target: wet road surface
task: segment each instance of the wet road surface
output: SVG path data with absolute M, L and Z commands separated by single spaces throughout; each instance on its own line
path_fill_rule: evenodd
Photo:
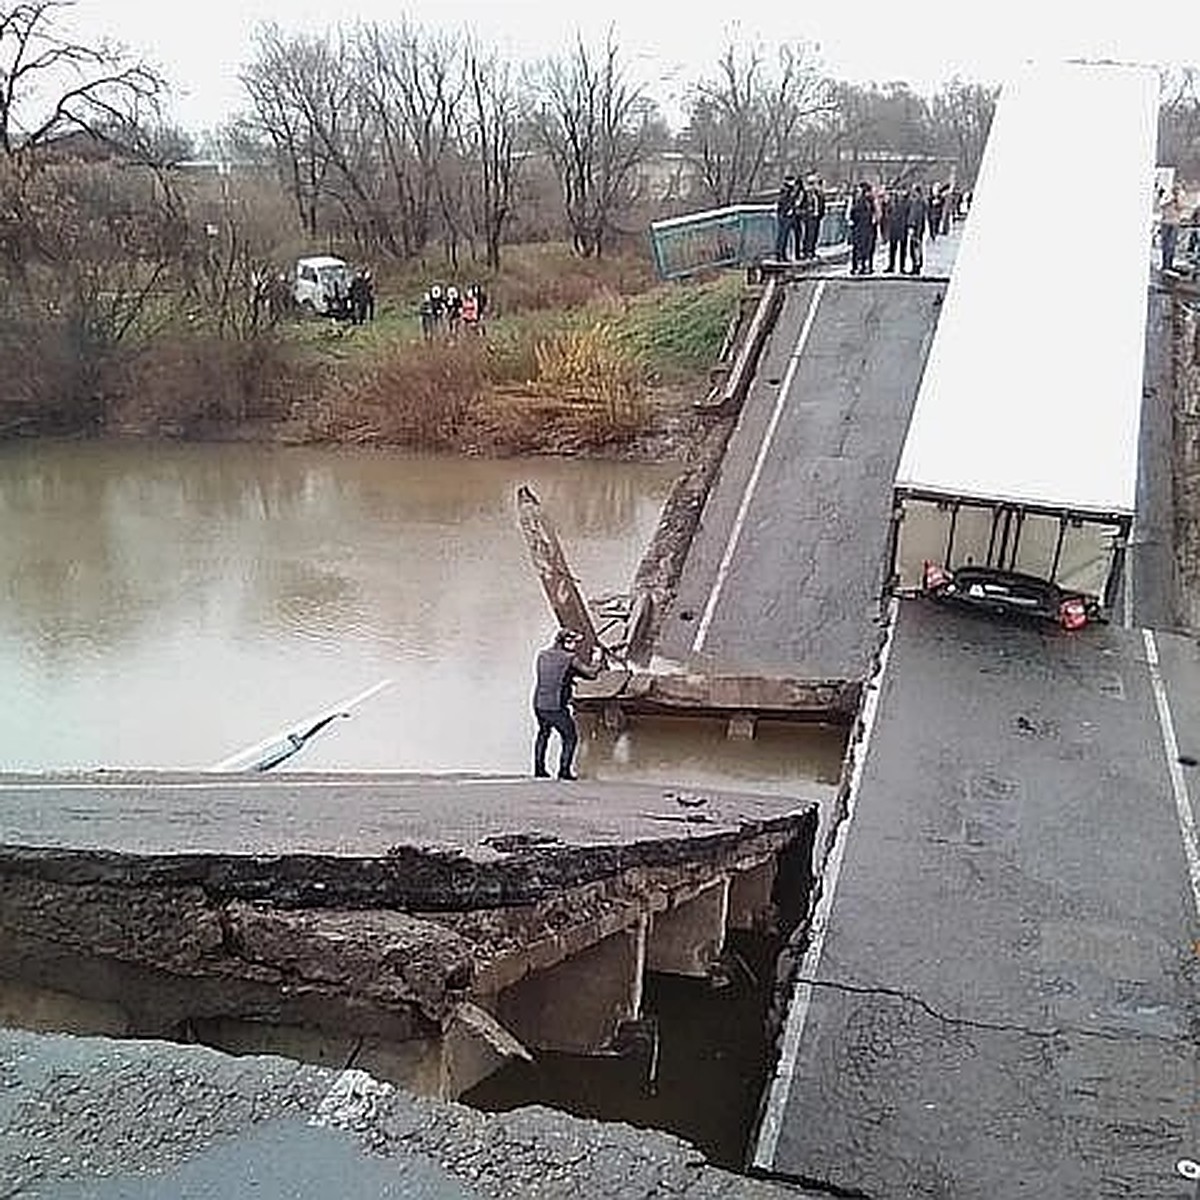
M 790 285 L 777 325 L 764 354 L 688 559 L 658 648 L 663 656 L 699 670 L 809 679 L 865 679 L 879 640 L 879 611 L 894 473 L 937 318 L 944 283 L 876 277 L 869 279 L 808 280 Z
M 1200 1058 L 1195 1038 L 1199 893 L 1180 814 L 1191 806 L 1163 733 L 1163 703 L 1179 716 L 1179 755 L 1199 756 L 1200 676 L 1194 643 L 1162 634 L 1150 641 L 1139 631 L 1094 626 L 1082 637 L 992 621 L 911 601 L 902 603 L 852 816 L 826 873 L 826 907 L 803 968 L 780 1073 L 759 1147 L 759 1164 L 791 1177 L 865 1196 L 1009 1197 L 1192 1196 L 1173 1166 L 1200 1146 L 1200 1117 L 1194 1105 Z

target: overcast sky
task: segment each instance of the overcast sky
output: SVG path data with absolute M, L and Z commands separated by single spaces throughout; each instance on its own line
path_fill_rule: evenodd
M 1000 82 L 1012 64 L 1027 58 L 1099 57 L 1163 64 L 1200 64 L 1200 3 L 1175 0 L 1141 3 L 1125 0 L 1013 0 L 987 4 L 976 0 L 828 0 L 808 7 L 794 0 L 744 0 L 721 4 L 706 0 L 502 0 L 350 0 L 341 7 L 304 0 L 188 0 L 155 4 L 149 0 L 80 0 L 61 19 L 85 35 L 105 34 L 155 61 L 176 87 L 175 120 L 194 131 L 215 126 L 244 103 L 236 75 L 252 55 L 252 32 L 258 23 L 273 20 L 285 28 L 318 31 L 359 20 L 398 23 L 403 14 L 426 28 L 472 31 L 484 42 L 523 60 L 559 53 L 579 32 L 588 40 L 601 41 L 610 22 L 631 69 L 673 117 L 688 84 L 708 72 L 732 32 L 748 43 L 803 39 L 818 43 L 825 67 L 835 76 L 856 81 L 906 80 L 921 90 L 931 90 L 955 74 L 984 82 Z

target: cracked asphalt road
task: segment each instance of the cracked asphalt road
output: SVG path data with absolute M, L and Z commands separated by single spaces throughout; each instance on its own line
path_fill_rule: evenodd
M 771 1167 L 789 1177 L 865 1197 L 930 1196 L 977 1200 L 1011 1197 L 1193 1197 L 1174 1167 L 1200 1147 L 1197 914 L 1141 631 L 1094 627 L 1082 638 L 905 601 L 901 610 L 820 959 L 806 963 L 812 988 Z M 1159 634 L 1164 684 L 1179 719 L 1180 752 L 1195 755 L 1200 729 L 1200 682 L 1194 642 Z
M 883 581 L 894 475 L 946 284 L 923 279 L 827 279 L 790 284 L 781 313 L 768 342 L 690 551 L 657 648 L 662 655 L 700 669 L 811 679 L 860 680 L 867 675 L 878 644 L 879 597 Z M 695 648 L 696 635 L 729 549 L 728 584 L 718 595 L 700 648 Z M 797 343 L 811 316 L 811 327 L 798 358 Z M 758 464 L 760 449 L 769 435 L 769 451 Z

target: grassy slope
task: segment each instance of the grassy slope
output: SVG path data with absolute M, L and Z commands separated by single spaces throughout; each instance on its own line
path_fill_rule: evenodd
M 740 276 L 724 275 L 694 283 L 655 284 L 640 259 L 581 263 L 561 247 L 530 247 L 511 251 L 504 274 L 484 281 L 495 301 L 485 338 L 422 339 L 416 315 L 420 279 L 398 278 L 382 286 L 376 322 L 357 328 L 312 319 L 289 324 L 284 333 L 292 347 L 331 381 L 311 417 L 306 435 L 318 440 L 348 440 L 494 453 L 552 450 L 597 451 L 628 446 L 663 426 L 681 394 L 701 390 L 706 371 L 719 352 L 741 290 Z

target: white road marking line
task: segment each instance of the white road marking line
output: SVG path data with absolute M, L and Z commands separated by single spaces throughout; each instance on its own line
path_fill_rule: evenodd
M 1200 917 L 1200 846 L 1198 842 L 1196 822 L 1181 764 L 1171 711 L 1161 668 L 1155 637 L 1150 629 L 1142 629 L 1151 684 L 1154 696 L 1185 856 L 1187 861 L 1195 910 Z
M 876 674 L 867 686 L 867 694 L 862 706 L 862 733 L 857 746 L 847 793 L 847 814 L 840 824 L 822 875 L 820 896 L 812 918 L 809 944 L 799 968 L 796 985 L 789 1007 L 779 1056 L 755 1146 L 754 1166 L 762 1171 L 773 1169 L 783 1117 L 790 1095 L 800 1047 L 812 999 L 812 980 L 816 979 L 830 922 L 833 903 L 872 735 L 890 656 L 900 603 L 894 598 L 889 605 L 888 627 Z
M 807 314 L 777 397 L 776 403 L 745 490 L 709 597 L 692 643 L 692 652 L 699 652 L 702 648 L 710 626 L 742 532 L 753 496 L 781 416 L 804 349 L 813 325 L 818 306 L 825 288 L 825 280 L 820 280 L 814 290 Z

